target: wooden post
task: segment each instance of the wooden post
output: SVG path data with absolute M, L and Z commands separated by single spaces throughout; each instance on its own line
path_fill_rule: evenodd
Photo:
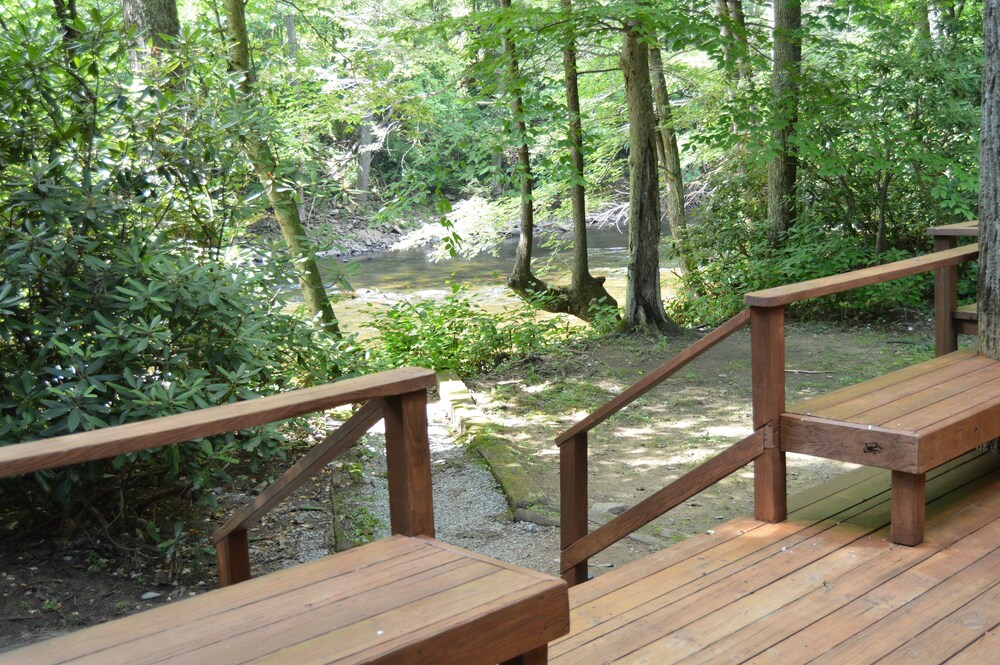
M 926 491 L 925 475 L 891 471 L 891 541 L 897 544 L 912 546 L 919 545 L 923 541 L 924 530 Z
M 771 522 L 783 521 L 787 514 L 786 495 L 785 456 L 780 447 L 779 417 L 785 408 L 784 341 L 784 306 L 769 307 L 750 307 L 751 341 L 753 424 L 755 430 L 765 428 L 765 451 L 754 462 L 755 519 Z
M 561 548 L 565 549 L 588 534 L 588 490 L 587 431 L 582 431 L 560 446 L 560 530 Z M 570 587 L 586 581 L 588 577 L 588 562 L 584 560 L 563 573 L 563 577 Z
M 251 573 L 249 555 L 248 534 L 246 530 L 238 529 L 231 532 L 223 539 L 216 544 L 216 548 L 219 584 L 221 588 L 251 579 Z
M 958 265 L 951 265 L 939 268 L 935 271 L 934 294 L 935 318 L 935 344 L 937 357 L 957 350 L 957 332 L 954 319 L 954 314 L 957 308 L 957 291 Z M 951 249 L 957 246 L 957 238 L 953 236 L 934 236 L 934 252 Z
M 425 389 L 393 397 L 386 397 L 384 410 L 391 530 L 393 534 L 435 536 L 433 509 L 429 446 L 427 430 L 427 398 Z

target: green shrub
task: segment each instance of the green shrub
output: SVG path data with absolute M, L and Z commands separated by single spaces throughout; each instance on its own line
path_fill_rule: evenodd
M 27 14 L 9 17 L 0 36 L 0 300 L 0 442 L 7 444 L 99 428 L 248 398 L 332 378 L 347 371 L 340 361 L 350 355 L 350 344 L 328 338 L 285 310 L 276 276 L 242 253 L 228 249 L 232 223 L 245 212 L 238 131 L 247 131 L 248 111 L 230 103 L 233 82 L 221 57 L 210 57 L 196 34 L 137 78 L 127 69 L 127 42 L 121 38 L 120 19 L 94 11 L 68 41 L 53 20 Z M 282 453 L 282 439 L 272 426 L 69 469 L 36 474 L 37 484 L 63 508 L 111 486 L 140 480 L 148 487 L 179 476 L 197 491 L 214 486 L 237 458 L 253 463 Z M 18 490 L 32 489 L 22 479 Z
M 509 358 L 518 358 L 547 350 L 559 338 L 562 324 L 557 319 L 535 320 L 535 310 L 525 305 L 495 315 L 487 312 L 474 302 L 460 285 L 452 285 L 452 292 L 442 300 L 425 299 L 414 301 L 401 301 L 385 313 L 376 317 L 373 322 L 381 337 L 373 342 L 372 353 L 374 366 L 383 368 L 413 365 L 468 374 L 491 368 Z
M 907 258 L 911 254 L 894 248 L 878 254 L 854 237 L 803 220 L 789 231 L 782 247 L 773 250 L 767 243 L 765 225 L 715 220 L 704 220 L 690 229 L 690 242 L 699 268 L 695 274 L 682 276 L 681 298 L 670 303 L 671 313 L 687 323 L 714 323 L 733 315 L 744 308 L 743 295 L 748 292 L 827 276 Z M 924 311 L 929 306 L 933 277 L 932 272 L 807 301 L 794 305 L 798 314 L 852 319 L 885 317 L 903 311 Z

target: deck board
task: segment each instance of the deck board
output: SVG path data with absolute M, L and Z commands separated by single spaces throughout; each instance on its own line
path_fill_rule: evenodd
M 1000 625 L 1000 456 L 972 453 L 928 473 L 927 538 L 917 547 L 897 547 L 889 541 L 889 480 L 886 472 L 863 468 L 809 491 L 807 499 L 793 498 L 789 520 L 775 525 L 742 520 L 715 529 L 723 538 L 708 533 L 570 589 L 571 633 L 550 646 L 551 663 L 724 663 L 871 662 L 885 656 L 888 662 L 943 662 L 952 656 L 972 663 L 977 654 L 997 652 L 979 644 L 984 633 Z M 921 639 L 921 634 L 943 636 L 936 640 Z

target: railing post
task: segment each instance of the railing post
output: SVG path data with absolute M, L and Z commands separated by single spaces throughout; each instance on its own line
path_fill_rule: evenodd
M 426 389 L 386 398 L 384 413 L 391 529 L 393 534 L 435 536 L 429 446 L 427 428 L 427 400 Z
M 753 426 L 755 430 L 765 428 L 765 451 L 754 461 L 754 484 L 755 518 L 763 521 L 779 522 L 785 519 L 787 514 L 785 464 L 785 456 L 780 447 L 779 417 L 785 408 L 784 337 L 784 306 L 750 307 L 752 382 Z
M 935 344 L 937 356 L 944 355 L 957 349 L 957 332 L 954 319 L 954 314 L 957 308 L 957 291 L 958 265 L 950 265 L 935 270 L 934 291 L 935 323 Z M 934 236 L 934 252 L 951 249 L 957 246 L 957 238 L 953 236 Z
M 560 446 L 560 532 L 561 548 L 565 549 L 588 534 L 588 490 L 587 431 L 582 431 Z M 563 573 L 563 577 L 570 587 L 588 580 L 588 562 L 584 560 Z
M 251 579 L 251 573 L 249 557 L 248 532 L 243 529 L 238 529 L 229 533 L 220 541 L 216 545 L 219 586 L 224 587 Z

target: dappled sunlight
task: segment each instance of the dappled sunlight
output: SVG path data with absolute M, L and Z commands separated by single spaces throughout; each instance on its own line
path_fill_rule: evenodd
M 744 426 L 734 426 L 724 425 L 722 426 L 715 426 L 707 427 L 704 431 L 705 436 L 716 438 L 728 438 L 741 439 L 749 435 L 753 430 Z

